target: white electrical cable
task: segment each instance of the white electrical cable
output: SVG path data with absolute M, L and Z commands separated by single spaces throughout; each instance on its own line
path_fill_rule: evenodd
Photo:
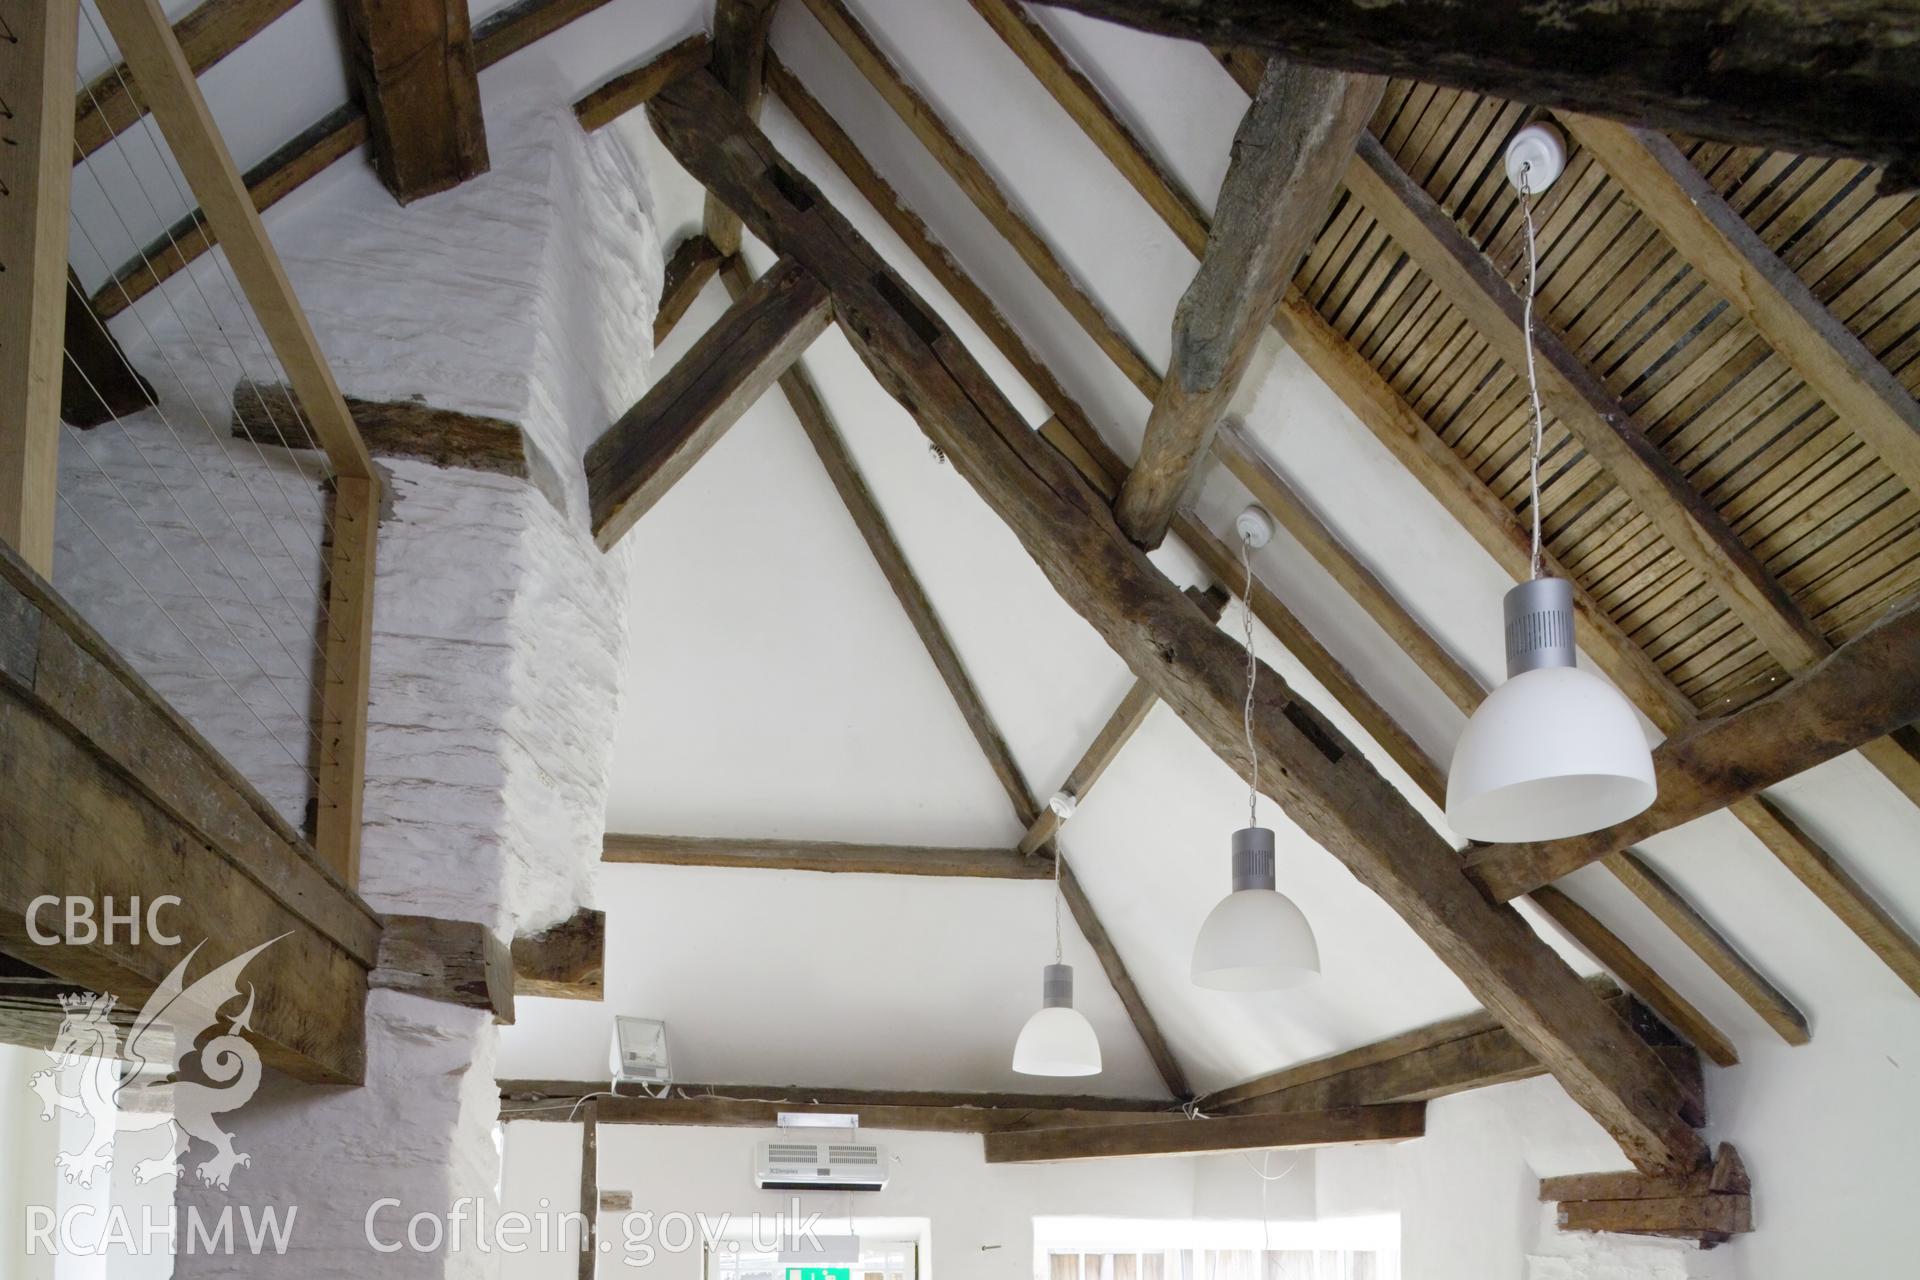
M 1055 965 L 1062 963 L 1062 922 L 1061 911 L 1062 901 L 1061 882 L 1062 868 L 1064 861 L 1064 851 L 1056 844 L 1054 855 L 1054 903 Z
M 1245 578 L 1242 597 L 1242 608 L 1247 666 L 1246 698 L 1243 708 L 1243 728 L 1251 765 L 1249 789 L 1249 828 L 1257 827 L 1257 804 L 1259 792 L 1260 761 L 1253 731 L 1253 710 L 1258 664 L 1254 646 L 1251 600 L 1254 579 L 1251 563 L 1251 540 L 1244 532 L 1240 539 Z
M 1537 259 L 1529 175 L 1531 163 L 1522 163 L 1517 183 L 1524 225 L 1527 256 L 1527 286 L 1523 316 L 1526 365 L 1532 415 L 1532 434 L 1529 459 L 1529 476 L 1531 519 L 1531 579 L 1542 578 L 1542 527 L 1539 470 L 1543 446 L 1544 421 L 1535 361 L 1535 346 L 1533 336 L 1533 317 L 1537 287 Z

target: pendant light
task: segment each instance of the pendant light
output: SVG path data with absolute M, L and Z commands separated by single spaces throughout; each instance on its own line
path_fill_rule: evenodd
M 1532 339 L 1537 266 L 1531 198 L 1561 175 L 1566 157 L 1564 141 L 1551 126 L 1535 123 L 1517 133 L 1507 152 L 1507 173 L 1519 193 L 1526 235 L 1528 276 L 1524 323 L 1532 424 L 1529 476 L 1532 529 L 1531 578 L 1508 591 L 1502 604 L 1508 679 L 1475 710 L 1457 745 L 1449 773 L 1446 804 L 1447 821 L 1462 837 L 1493 842 L 1526 842 L 1564 838 L 1614 825 L 1647 809 L 1657 795 L 1650 749 L 1633 709 L 1611 683 L 1576 666 L 1572 584 L 1543 574 L 1539 469 L 1544 428 Z
M 1043 967 L 1042 1007 L 1028 1019 L 1017 1038 L 1012 1061 L 1013 1070 L 1022 1074 L 1065 1077 L 1098 1075 L 1102 1068 L 1101 1053 L 1096 1034 L 1087 1019 L 1072 1006 L 1073 983 L 1071 966 L 1062 963 L 1060 874 L 1064 856 L 1057 848 L 1055 853 L 1054 900 L 1055 961 Z
M 1272 534 L 1271 517 L 1256 505 L 1243 512 L 1236 522 L 1246 574 L 1242 605 L 1247 661 L 1247 689 L 1242 718 L 1251 765 L 1248 826 L 1232 835 L 1232 891 L 1210 912 L 1195 943 L 1191 975 L 1194 984 L 1223 991 L 1275 990 L 1298 985 L 1319 974 L 1319 956 L 1313 931 L 1303 912 L 1276 888 L 1274 832 L 1257 824 L 1259 757 L 1252 730 L 1254 692 L 1257 670 L 1250 605 L 1252 586 L 1251 550 L 1266 545 Z

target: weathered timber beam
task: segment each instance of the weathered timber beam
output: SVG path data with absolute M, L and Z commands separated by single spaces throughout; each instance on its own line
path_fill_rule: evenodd
M 1552 885 L 1536 888 L 1528 899 L 1580 946 L 1644 1001 L 1707 1058 L 1722 1068 L 1738 1065 L 1738 1054 L 1733 1042 L 1586 908 Z
M 573 104 L 573 110 L 584 129 L 596 130 L 643 104 L 667 83 L 689 71 L 708 65 L 712 51 L 712 40 L 702 31 L 679 41 L 645 63 L 618 75 L 588 93 Z
M 1736 1149 L 1731 1143 L 1719 1144 L 1712 1165 L 1678 1176 L 1650 1176 L 1631 1171 L 1592 1173 L 1547 1177 L 1540 1180 L 1538 1197 L 1541 1202 L 1599 1200 L 1621 1200 L 1700 1196 L 1711 1194 L 1750 1194 L 1752 1182 Z
M 742 106 L 748 117 L 757 120 L 765 90 L 764 70 L 768 47 L 768 32 L 779 0 L 716 0 L 714 11 L 714 36 L 709 68 L 715 77 Z M 709 240 L 726 256 L 739 253 L 742 225 L 739 217 L 708 191 L 703 212 L 703 228 Z
M 475 922 L 414 915 L 389 915 L 382 933 L 377 966 L 368 975 L 369 985 L 444 1003 L 492 1012 L 497 1022 L 511 1024 L 514 1020 L 514 964 L 508 946 L 488 926 Z
M 1451 1094 L 1546 1074 L 1546 1068 L 1488 1013 L 1480 1011 L 1310 1062 L 1297 1064 L 1201 1098 L 1196 1104 L 1210 1115 L 1326 1109 L 1407 1101 L 1427 1101 Z M 1705 1101 L 1699 1054 L 1640 1000 L 1625 993 L 1606 975 L 1587 978 L 1587 985 L 1650 1046 L 1688 1090 L 1696 1105 L 1696 1118 L 1705 1119 Z
M 685 238 L 676 245 L 666 264 L 661 298 L 656 313 L 653 339 L 656 350 L 663 345 L 702 289 L 727 261 L 702 233 Z
M 532 476 L 527 443 L 520 427 L 504 420 L 436 407 L 420 401 L 370 401 L 348 396 L 344 399 L 371 456 L 422 461 L 438 467 L 474 470 L 526 479 Z M 262 445 L 298 449 L 317 449 L 319 444 L 306 433 L 290 391 L 285 385 L 242 380 L 232 389 L 232 436 Z
M 306 1080 L 355 1084 L 364 1072 L 363 1017 L 368 971 L 376 961 L 382 922 L 256 792 L 12 551 L 0 546 L 0 950 L 67 982 L 137 1007 L 203 939 L 207 944 L 186 971 L 189 982 L 251 948 L 268 943 L 243 974 L 257 993 L 248 1033 L 268 1063 Z M 119 909 L 173 895 L 181 904 L 162 920 L 183 944 L 170 946 L 143 929 L 136 940 L 125 930 L 48 945 L 33 940 L 28 913 L 43 893 L 113 900 Z M 36 923 L 42 934 L 61 935 L 61 921 L 43 909 Z
M 1695 1239 L 1704 1249 L 1726 1242 L 1731 1236 L 1753 1231 L 1751 1197 L 1744 1193 L 1717 1193 L 1696 1195 L 1562 1201 L 1555 1217 L 1560 1230 L 1605 1232 Z
M 585 458 L 592 529 L 600 547 L 610 548 L 680 478 L 787 369 L 829 322 L 833 313 L 827 290 L 800 265 L 784 259 L 764 276 L 629 410 L 590 447 Z
M 158 403 L 152 384 L 138 372 L 88 300 L 73 273 L 69 269 L 64 324 L 65 359 L 60 388 L 60 421 L 84 431 Z
M 1050 879 L 1054 872 L 1048 860 L 1030 859 L 1008 849 L 881 845 L 834 842 L 608 833 L 603 844 L 603 861 L 611 863 L 749 868 L 822 872 L 1031 879 Z
M 1081 803 L 1160 701 L 1150 684 L 1137 679 L 1108 718 L 1058 790 L 1077 804 Z M 1054 834 L 1065 820 L 1050 804 L 1031 821 L 1018 847 L 1022 855 L 1037 852 Z M 1187 593 L 1210 619 L 1218 621 L 1230 596 L 1217 586 L 1204 591 L 1188 587 Z
M 535 933 L 516 936 L 511 945 L 514 988 L 516 995 L 599 1001 L 604 997 L 606 934 L 605 912 L 583 907 L 568 918 Z
M 795 1085 L 685 1084 L 661 1098 L 626 1095 L 598 1098 L 602 1123 L 774 1128 L 781 1112 L 858 1114 L 860 1127 L 956 1133 L 989 1133 L 1038 1125 L 1134 1123 L 1180 1115 L 1164 1101 L 1096 1096 L 1004 1093 L 967 1093 L 828 1088 Z M 606 1092 L 605 1082 L 510 1080 L 500 1082 L 502 1120 L 565 1121 L 579 1100 Z
M 1107 507 L 1065 460 L 1032 432 L 947 328 L 808 181 L 783 160 L 710 76 L 693 75 L 676 82 L 648 105 L 658 135 L 687 169 L 739 213 L 762 240 L 803 266 L 832 291 L 837 319 L 862 358 L 1010 528 L 1061 594 L 1225 761 L 1250 774 L 1241 737 L 1242 652 L 1120 532 Z M 1269 795 L 1312 837 L 1394 907 L 1463 981 L 1551 1066 L 1568 1091 L 1605 1125 L 1636 1164 L 1653 1171 L 1690 1167 L 1705 1160 L 1704 1146 L 1683 1118 L 1684 1093 L 1649 1050 L 1637 1042 L 1516 914 L 1488 905 L 1461 872 L 1452 850 L 1341 735 L 1269 674 L 1253 718 L 1261 752 L 1284 767 L 1263 775 Z
M 1109 502 L 1126 472 L 1084 412 L 1010 326 L 989 299 L 890 188 L 836 122 L 778 59 L 769 59 L 769 78 L 789 110 L 1008 360 L 1056 412 L 1040 431 Z M 1437 804 L 1445 782 L 1438 766 L 1256 577 L 1252 605 L 1255 615 L 1361 725 L 1369 735 Z M 1241 570 L 1233 550 L 1188 513 L 1177 519 L 1174 530 L 1219 581 L 1238 579 Z M 1093 103 L 1082 78 L 1061 76 L 1050 83 L 1081 86 L 1060 94 L 1071 108 Z M 1677 1022 L 1707 1024 L 1703 1014 L 1678 999 L 1668 1010 Z M 1142 177 L 1143 188 L 1167 193 L 1155 207 L 1178 207 L 1172 189 Z M 1205 225 L 1196 213 L 1188 226 L 1197 233 L 1184 238 L 1195 247 L 1205 243 Z M 1109 117 L 1103 136 L 1125 139 L 1124 127 Z M 1152 171 L 1152 159 L 1136 147 L 1131 153 L 1142 161 L 1135 171 Z M 1017 222 L 1019 214 L 1002 206 L 1004 217 Z
M 488 170 L 489 158 L 467 0 L 340 0 L 347 34 L 347 57 L 369 122 L 374 166 L 378 176 L 401 204 L 451 188 Z
M 336 474 L 332 482 L 331 507 L 323 548 L 326 559 L 325 616 L 314 839 L 319 855 L 350 885 L 357 885 L 363 813 L 368 708 L 370 695 L 371 647 L 381 488 L 376 478 Z
M 1507 900 L 1644 839 L 1743 799 L 1920 718 L 1920 603 L 1904 605 L 1837 650 L 1832 656 L 1777 692 L 1730 715 L 1705 722 L 1663 743 L 1653 754 L 1660 797 L 1636 819 L 1593 834 L 1555 842 L 1487 845 L 1470 854 L 1471 875 L 1497 900 Z
M 598 1235 L 598 1209 L 600 1200 L 598 1160 L 598 1131 L 600 1116 L 600 1100 L 590 1098 L 580 1110 L 582 1134 L 578 1205 L 582 1218 L 580 1249 L 576 1265 L 577 1280 L 595 1280 L 599 1258 Z
M 1390 1102 L 1427 1100 L 1477 1088 L 1545 1074 L 1545 1067 L 1490 1015 L 1480 1011 L 1311 1062 L 1298 1064 L 1198 1099 L 1195 1105 L 1209 1114 L 1312 1110 Z M 1588 983 L 1613 1006 L 1626 999 L 1609 979 Z
M 1044 281 L 1057 300 L 1138 389 L 1151 400 L 1159 391 L 1161 376 L 1092 297 L 1084 292 L 1046 240 L 1017 211 L 1012 201 L 987 169 L 963 144 L 924 97 L 911 85 L 840 0 L 805 0 L 808 8 L 855 66 L 947 172 L 953 181 L 1012 247 L 1025 264 Z
M 206 71 L 295 6 L 298 0 L 205 0 L 173 26 L 174 34 L 196 76 Z M 90 156 L 142 117 L 148 109 L 126 65 L 121 63 L 95 77 L 77 92 L 75 106 L 74 153 L 76 162 Z
M 1823 636 L 1723 518 L 1633 420 L 1628 411 L 1560 337 L 1536 318 L 1534 332 L 1543 401 L 1653 526 L 1707 582 L 1735 614 L 1789 670 L 1802 669 L 1830 650 Z M 1527 367 L 1523 299 L 1498 268 L 1371 134 L 1361 141 L 1347 179 L 1353 193 L 1512 370 Z
M 1376 1106 L 1199 1119 L 1160 1120 L 1141 1124 L 1039 1128 L 989 1134 L 985 1140 L 986 1163 L 1049 1162 L 1147 1156 L 1192 1155 L 1260 1149 L 1281 1149 L 1397 1142 L 1424 1136 L 1425 1103 L 1395 1103 Z
M 1180 0 L 1044 0 L 1116 22 L 1213 46 L 1247 46 L 1321 65 L 1438 83 L 1725 141 L 1805 153 L 1849 156 L 1884 165 L 1896 190 L 1920 180 L 1920 122 L 1910 88 L 1920 81 L 1920 48 L 1911 14 L 1896 5 L 1832 6 L 1812 15 L 1794 6 L 1730 6 L 1719 0 L 1660 0 L 1629 6 L 1584 6 L 1569 10 L 1504 2 L 1463 6 L 1444 0 L 1246 0 L 1201 4 Z
M 867 484 L 810 376 L 797 361 L 780 376 L 779 384 L 856 527 L 934 665 L 969 730 L 1016 812 L 1024 812 L 1034 803 L 1028 783 L 952 641 Z M 737 302 L 752 285 L 744 265 L 737 255 L 722 268 L 723 283 Z
M 1200 269 L 1178 304 L 1174 318 L 1171 362 L 1146 425 L 1141 452 L 1122 489 L 1115 513 L 1123 530 L 1144 547 L 1160 544 L 1210 445 L 1222 415 L 1238 389 L 1272 316 L 1322 225 L 1358 141 L 1380 101 L 1385 81 L 1369 76 L 1352 76 L 1271 58 L 1236 135 Z
M 254 208 L 264 212 L 298 187 L 368 141 L 368 119 L 357 104 L 349 103 L 334 110 L 246 172 L 243 183 Z M 95 292 L 92 303 L 102 316 L 110 318 L 135 302 L 210 249 L 215 240 L 197 209 L 138 254 Z M 483 71 L 571 22 L 606 5 L 612 0 L 522 0 L 490 15 L 473 29 L 476 65 Z
M 62 381 L 61 338 L 68 280 L 67 254 L 72 120 L 66 105 L 73 88 L 78 0 L 8 0 L 0 9 L 9 38 L 0 44 L 0 81 L 7 89 L 6 145 L 0 147 L 0 267 L 0 415 L 0 542 L 17 550 L 39 574 L 52 577 Z

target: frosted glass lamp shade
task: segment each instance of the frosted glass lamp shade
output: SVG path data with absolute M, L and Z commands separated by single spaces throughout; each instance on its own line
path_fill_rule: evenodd
M 1212 989 L 1236 991 L 1277 990 L 1299 985 L 1318 975 L 1320 968 L 1316 939 L 1308 920 L 1296 904 L 1275 889 L 1273 832 L 1264 828 L 1247 828 L 1235 833 L 1233 844 L 1234 888 L 1207 916 L 1195 945 L 1191 973 L 1194 984 Z
M 1449 823 L 1462 837 L 1491 842 L 1526 842 L 1564 838 L 1608 827 L 1639 814 L 1652 804 L 1656 791 L 1651 753 L 1636 716 L 1621 694 L 1604 679 L 1574 667 L 1527 671 L 1502 684 L 1476 710 L 1459 741 L 1449 774 L 1446 811 Z
M 1446 813 L 1450 826 L 1463 837 L 1490 842 L 1529 842 L 1564 838 L 1608 827 L 1637 815 L 1652 804 L 1657 794 L 1651 752 L 1633 709 L 1610 683 L 1575 666 L 1570 585 L 1558 579 L 1539 579 L 1513 588 L 1506 601 L 1509 679 L 1485 699 L 1462 732 L 1449 772 Z
M 1046 965 L 1043 981 L 1043 1005 L 1024 1025 L 1016 1042 L 1012 1063 L 1014 1071 L 1030 1075 L 1063 1077 L 1096 1075 L 1102 1070 L 1101 1052 L 1095 1032 L 1086 1018 L 1071 1006 L 1072 987 L 1071 966 Z

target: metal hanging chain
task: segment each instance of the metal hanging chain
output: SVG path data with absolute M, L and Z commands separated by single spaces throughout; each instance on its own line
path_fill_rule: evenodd
M 1533 334 L 1533 317 L 1537 285 L 1537 261 L 1532 202 L 1529 179 L 1530 163 L 1522 162 L 1517 183 L 1524 225 L 1527 256 L 1527 286 L 1523 316 L 1526 365 L 1532 416 L 1532 434 L 1529 459 L 1529 478 L 1531 529 L 1530 577 L 1537 580 L 1542 577 L 1542 526 L 1539 470 L 1543 447 L 1544 421 L 1536 368 Z
M 1254 580 L 1251 562 L 1251 543 L 1243 534 L 1240 540 L 1245 579 L 1242 597 L 1242 610 L 1247 666 L 1246 696 L 1243 708 L 1243 728 L 1251 765 L 1249 789 L 1249 828 L 1257 827 L 1257 804 L 1259 793 L 1260 760 L 1253 732 L 1253 711 L 1258 662 L 1255 652 L 1251 600 Z

